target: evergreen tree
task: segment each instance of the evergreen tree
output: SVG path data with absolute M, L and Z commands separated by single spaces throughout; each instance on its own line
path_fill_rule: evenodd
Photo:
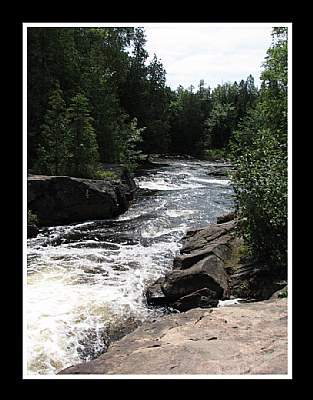
M 182 154 L 186 154 L 198 157 L 202 155 L 203 150 L 204 128 L 204 120 L 208 109 L 206 105 L 210 101 L 208 97 L 206 100 L 202 92 L 198 93 L 193 93 L 194 86 L 192 86 L 188 89 L 184 89 L 181 85 L 176 92 L 176 98 L 172 100 L 170 107 L 171 113 L 171 117 L 170 121 L 171 127 L 171 138 L 172 152 Z
M 145 127 L 145 130 L 143 134 L 143 143 L 142 148 L 144 152 L 148 154 L 155 153 L 167 153 L 169 149 L 169 102 L 168 93 L 165 87 L 166 77 L 166 72 L 161 62 L 157 58 L 155 54 L 148 67 L 146 101 L 145 112 L 143 118 L 143 123 Z
M 42 131 L 43 141 L 38 147 L 38 158 L 34 168 L 35 171 L 39 173 L 51 175 L 61 175 L 67 173 L 67 165 L 70 155 L 69 149 L 70 137 L 70 133 L 68 115 L 65 103 L 63 99 L 63 93 L 60 87 L 59 83 L 57 83 L 54 90 L 49 99 L 48 109 L 44 118 L 44 123 L 42 126 Z
M 89 106 L 89 102 L 85 95 L 79 93 L 74 97 L 72 98 L 70 107 L 69 108 L 69 114 L 71 130 L 71 145 L 70 143 L 71 158 L 69 161 L 69 170 L 72 176 L 79 177 L 93 177 L 98 165 L 99 159 L 98 145 L 96 139 L 96 135 L 92 125 L 93 119 L 90 115 Z
M 118 151 L 117 153 L 118 155 L 116 161 L 121 164 L 127 167 L 130 171 L 134 171 L 138 165 L 137 163 L 141 156 L 142 152 L 137 146 L 142 142 L 142 133 L 146 128 L 138 128 L 137 123 L 137 119 L 135 118 L 129 123 L 125 123 L 118 137 L 118 142 L 116 143 Z
M 27 27 L 27 113 L 28 135 L 28 167 L 32 167 L 37 158 L 37 148 L 39 143 L 44 147 L 41 125 L 43 124 L 45 115 L 48 109 L 49 97 L 54 88 L 55 82 L 59 82 L 63 92 L 63 98 L 67 104 L 69 100 L 75 93 L 81 78 L 79 56 L 75 41 L 75 34 L 78 28 Z
M 133 50 L 129 58 L 129 62 L 126 80 L 120 89 L 120 94 L 121 104 L 131 119 L 136 117 L 138 121 L 138 125 L 141 127 L 145 126 L 145 121 L 148 87 L 147 76 L 148 72 L 146 62 L 148 54 L 144 47 L 146 43 L 145 33 L 143 28 L 136 28 L 133 37 Z

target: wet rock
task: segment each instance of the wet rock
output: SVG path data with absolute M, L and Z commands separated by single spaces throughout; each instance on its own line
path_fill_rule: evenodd
M 219 224 L 223 223 L 228 222 L 235 219 L 237 216 L 237 211 L 235 210 L 228 213 L 224 214 L 223 214 L 217 217 L 217 224 Z
M 150 304 L 156 306 L 163 306 L 167 305 L 168 302 L 166 297 L 163 292 L 161 286 L 164 282 L 165 278 L 163 277 L 158 278 L 153 284 L 148 287 L 146 291 L 146 296 L 148 304 Z

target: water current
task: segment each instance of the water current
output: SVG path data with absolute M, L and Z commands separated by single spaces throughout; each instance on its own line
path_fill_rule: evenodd
M 104 352 L 111 341 L 121 337 L 147 319 L 161 316 L 167 310 L 148 306 L 145 299 L 145 289 L 159 277 L 172 268 L 173 259 L 182 244 L 182 239 L 188 229 L 197 229 L 216 222 L 217 216 L 231 210 L 233 191 L 226 177 L 216 177 L 210 172 L 223 164 L 191 160 L 166 160 L 160 168 L 146 170 L 135 178 L 139 189 L 127 212 L 112 220 L 100 220 L 61 226 L 43 228 L 37 237 L 27 241 L 27 280 L 24 311 L 27 325 L 24 342 L 27 375 L 44 375 L 55 374 L 67 366 L 87 361 Z

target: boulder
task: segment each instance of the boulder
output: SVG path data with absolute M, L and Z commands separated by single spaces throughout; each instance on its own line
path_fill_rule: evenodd
M 146 291 L 146 295 L 148 304 L 158 306 L 168 306 L 183 311 L 198 307 L 204 308 L 211 307 L 216 307 L 219 301 L 231 298 L 240 298 L 249 300 L 263 300 L 268 299 L 277 291 L 283 288 L 287 283 L 286 277 L 275 275 L 269 266 L 264 265 L 256 260 L 240 256 L 240 249 L 244 244 L 243 239 L 235 235 L 236 212 L 218 217 L 218 223 L 198 230 L 187 232 L 180 254 L 176 256 L 173 262 L 173 269 L 153 283 Z
M 60 225 L 96 219 L 106 219 L 115 217 L 127 210 L 135 189 L 133 185 L 121 180 L 97 180 L 76 178 L 67 176 L 56 176 L 30 175 L 27 179 L 27 191 L 28 209 L 32 210 L 37 216 L 38 220 L 38 226 L 47 226 Z
M 213 225 L 194 231 L 189 231 L 185 238 L 185 242 L 180 251 L 180 255 L 176 256 L 173 262 L 173 269 L 163 277 L 159 279 L 147 289 L 147 300 L 149 304 L 158 305 L 166 305 L 177 309 L 183 311 L 196 307 L 215 307 L 220 299 L 224 299 L 229 297 L 229 289 L 228 276 L 225 266 L 225 262 L 230 257 L 232 252 L 231 248 L 232 237 L 231 232 L 234 227 L 234 221 L 230 220 L 222 224 Z
M 223 299 L 228 297 L 228 277 L 224 267 L 223 261 L 213 253 L 210 253 L 209 256 L 204 258 L 189 268 L 181 270 L 173 270 L 165 276 L 164 282 L 161 286 L 162 291 L 172 306 L 182 311 L 199 306 L 206 307 L 216 306 L 219 299 Z

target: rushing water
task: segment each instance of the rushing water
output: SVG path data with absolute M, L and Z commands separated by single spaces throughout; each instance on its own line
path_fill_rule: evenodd
M 165 309 L 148 307 L 144 295 L 146 287 L 171 268 L 173 259 L 181 245 L 181 240 L 188 229 L 196 229 L 215 222 L 217 216 L 230 210 L 232 203 L 232 189 L 226 177 L 216 178 L 209 173 L 217 164 L 206 162 L 166 160 L 167 166 L 145 171 L 136 180 L 140 189 L 127 212 L 113 220 L 89 221 L 84 223 L 44 228 L 36 238 L 27 240 L 27 281 L 25 310 L 27 325 L 24 341 L 27 361 L 27 374 L 55 374 L 67 366 L 89 360 L 105 351 L 110 341 L 126 333 L 148 318 L 162 315 Z

